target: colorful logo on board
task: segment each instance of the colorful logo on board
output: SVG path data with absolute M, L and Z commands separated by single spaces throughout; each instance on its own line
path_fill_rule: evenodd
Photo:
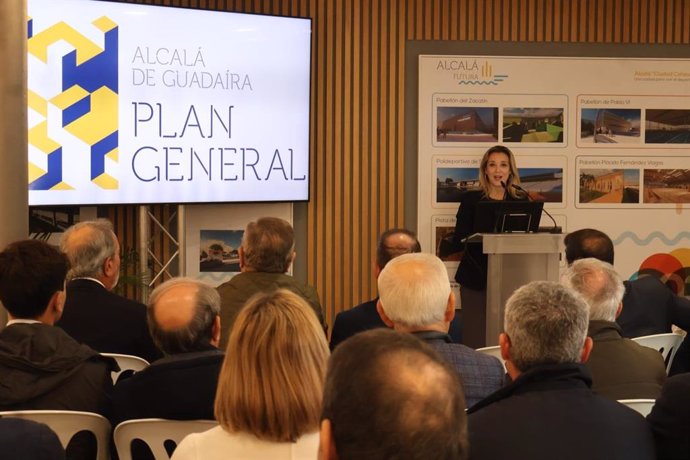
M 497 85 L 509 77 L 507 75 L 494 73 L 493 67 L 489 60 L 484 61 L 469 57 L 471 58 L 445 58 L 439 59 L 437 66 L 437 70 L 442 70 L 452 72 L 452 78 L 457 81 L 459 85 Z
M 64 176 L 71 166 L 64 156 L 66 151 L 80 152 L 81 157 L 71 160 L 88 165 L 89 180 L 103 189 L 112 190 L 118 188 L 118 181 L 112 169 L 118 161 L 118 25 L 105 15 L 89 23 L 90 30 L 78 30 L 63 21 L 57 21 L 39 30 L 35 29 L 31 17 L 28 22 L 29 81 L 28 94 L 29 124 L 29 189 L 34 190 L 70 190 L 76 187 Z M 95 42 L 91 37 L 102 37 L 102 44 Z

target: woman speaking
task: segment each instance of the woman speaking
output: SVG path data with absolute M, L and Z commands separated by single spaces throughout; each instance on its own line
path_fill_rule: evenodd
M 488 149 L 483 156 L 479 169 L 479 180 L 480 188 L 476 190 L 468 190 L 462 197 L 457 215 L 454 239 L 455 245 L 462 245 L 462 240 L 475 232 L 474 227 L 475 213 L 478 201 L 524 201 L 528 199 L 512 186 L 518 185 L 520 181 L 513 153 L 506 147 L 497 145 Z M 486 295 L 487 273 L 487 256 L 483 253 L 481 243 L 468 243 L 463 245 L 464 252 L 454 279 L 460 284 L 462 315 L 462 343 L 475 349 L 486 345 Z

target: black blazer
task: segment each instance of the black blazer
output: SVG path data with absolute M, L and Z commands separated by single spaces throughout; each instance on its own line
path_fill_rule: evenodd
M 162 355 L 153 343 L 148 329 L 146 317 L 146 307 L 142 304 L 114 294 L 95 281 L 84 279 L 75 279 L 68 283 L 66 301 L 62 317 L 56 324 L 79 342 L 83 343 L 100 352 L 127 354 L 138 356 L 152 362 Z

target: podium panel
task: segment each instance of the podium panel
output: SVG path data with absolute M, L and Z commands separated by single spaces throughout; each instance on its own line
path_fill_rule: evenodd
M 499 335 L 503 330 L 505 303 L 514 290 L 532 281 L 540 280 L 557 282 L 559 278 L 559 264 L 560 256 L 563 246 L 563 234 L 534 233 L 532 234 L 482 234 L 483 251 L 488 257 L 487 287 L 486 324 L 486 346 L 497 345 Z

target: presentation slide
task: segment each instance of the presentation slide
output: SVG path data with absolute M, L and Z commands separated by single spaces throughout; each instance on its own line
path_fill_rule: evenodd
M 290 201 L 308 200 L 309 170 L 309 113 L 311 20 L 279 17 L 82 0 L 28 0 L 28 51 L 29 205 Z
M 513 150 L 523 187 L 533 199 L 541 201 L 565 232 L 587 227 L 605 230 L 616 243 L 616 266 L 625 277 L 633 277 L 648 270 L 676 283 L 678 293 L 685 293 L 685 270 L 690 270 L 690 234 L 688 210 L 690 198 L 690 59 L 458 56 L 424 55 L 419 57 L 418 176 L 418 232 L 423 248 L 432 248 L 445 262 L 452 280 L 461 256 L 458 248 L 451 244 L 460 197 L 465 190 L 478 187 L 479 162 L 486 149 L 499 143 Z M 543 214 L 541 227 L 553 226 L 552 220 Z

